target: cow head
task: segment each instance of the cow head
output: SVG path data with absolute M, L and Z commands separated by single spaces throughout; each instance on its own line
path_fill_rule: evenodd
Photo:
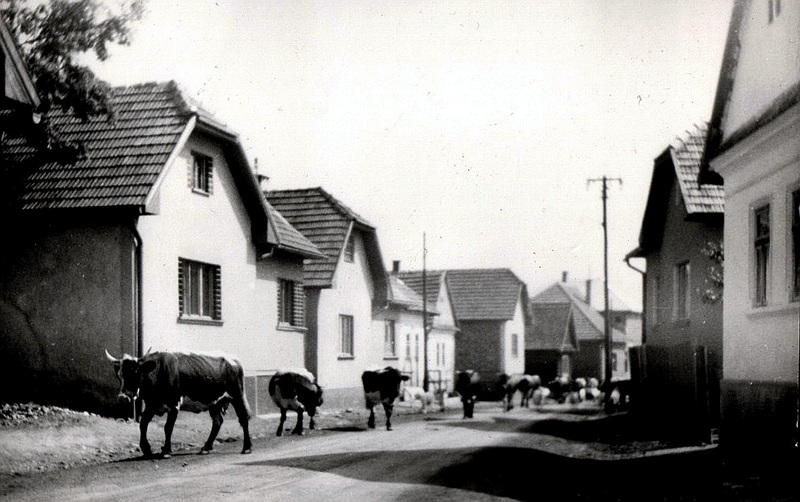
M 150 373 L 156 368 L 157 364 L 155 360 L 142 358 L 141 359 L 125 354 L 119 359 L 115 358 L 106 350 L 106 355 L 108 359 L 114 363 L 115 372 L 120 382 L 120 390 L 118 395 L 118 399 L 123 401 L 130 402 L 137 398 L 143 377 Z

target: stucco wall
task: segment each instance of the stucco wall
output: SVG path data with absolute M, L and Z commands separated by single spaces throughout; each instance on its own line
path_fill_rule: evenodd
M 110 364 L 105 358 L 104 349 L 118 352 L 134 344 L 133 236 L 129 228 L 107 220 L 75 225 L 75 214 L 61 219 L 51 214 L 46 220 L 20 220 L 18 227 L 6 226 L 8 239 L 3 251 L 0 287 L 0 370 L 4 384 L 1 388 L 4 398 L 48 402 L 83 409 L 106 411 L 116 402 L 117 381 Z
M 357 232 L 355 236 L 355 261 L 351 263 L 340 260 L 335 274 L 333 288 L 320 290 L 317 314 L 317 340 L 318 380 L 325 389 L 327 403 L 335 402 L 341 405 L 363 406 L 363 391 L 361 381 L 361 374 L 365 369 L 383 366 L 383 338 L 382 323 L 379 333 L 373 333 L 372 299 L 374 295 L 374 287 L 369 271 L 361 235 Z M 354 324 L 354 353 L 352 358 L 340 356 L 340 315 L 352 315 Z
M 143 242 L 143 348 L 157 350 L 220 351 L 238 356 L 248 375 L 269 373 L 280 367 L 304 366 L 303 332 L 278 330 L 277 277 L 302 281 L 302 266 L 299 258 L 289 260 L 274 258 L 259 261 L 251 241 L 250 219 L 239 196 L 225 159 L 218 145 L 194 134 L 171 167 L 167 170 L 159 187 L 160 214 L 141 217 L 139 228 Z M 191 324 L 180 320 L 178 299 L 179 257 L 221 266 L 222 325 Z M 192 192 L 190 185 L 193 150 L 213 158 L 213 193 L 209 195 Z
M 761 114 L 773 103 L 775 99 L 790 88 L 793 83 L 800 82 L 800 46 L 797 42 L 800 37 L 800 3 L 793 1 L 781 1 L 781 14 L 769 25 L 768 2 L 762 1 L 751 1 L 746 7 L 743 24 L 738 37 L 742 42 L 730 100 L 721 128 L 724 132 L 724 139 L 728 138 L 755 117 Z
M 503 324 L 503 333 L 501 371 L 507 374 L 517 374 L 524 373 L 525 363 L 525 321 L 522 306 L 521 298 L 517 303 L 513 319 Z M 512 354 L 512 336 L 517 334 L 517 355 Z

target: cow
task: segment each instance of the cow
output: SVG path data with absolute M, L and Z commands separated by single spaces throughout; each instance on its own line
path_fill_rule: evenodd
M 375 417 L 374 408 L 378 403 L 382 404 L 386 417 L 386 431 L 392 431 L 391 418 L 394 401 L 400 394 L 400 386 L 401 382 L 409 380 L 409 376 L 403 374 L 395 368 L 388 366 L 379 370 L 367 370 L 362 373 L 362 380 L 365 398 L 366 407 L 370 413 L 368 421 L 368 427 L 374 429 L 375 427 Z
M 516 392 L 520 392 L 521 396 L 520 403 L 520 407 L 528 407 L 529 403 L 529 399 L 535 390 L 541 386 L 541 379 L 536 375 L 518 374 L 514 374 L 507 377 L 504 385 L 505 389 L 505 394 L 504 398 L 506 411 L 513 409 L 513 398 Z
M 316 382 L 313 374 L 304 369 L 296 369 L 294 370 L 280 370 L 270 379 L 268 387 L 269 393 L 273 401 L 280 410 L 280 421 L 277 429 L 276 436 L 282 435 L 288 409 L 296 411 L 297 415 L 297 422 L 291 434 L 303 435 L 303 414 L 305 410 L 309 417 L 309 427 L 312 431 L 315 427 L 314 418 L 318 407 L 323 404 L 323 390 Z
M 480 376 L 478 372 L 471 370 L 465 370 L 458 373 L 456 377 L 455 386 L 455 391 L 461 396 L 461 400 L 463 404 L 463 418 L 473 418 L 474 406 L 480 392 Z
M 223 417 L 229 404 L 233 405 L 243 432 L 243 445 L 242 454 L 250 454 L 252 446 L 249 430 L 250 411 L 244 392 L 244 370 L 237 360 L 231 357 L 193 353 L 167 352 L 148 352 L 139 359 L 125 353 L 121 359 L 114 358 L 106 349 L 106 357 L 113 362 L 120 385 L 119 399 L 130 403 L 135 399 L 141 399 L 144 405 L 140 421 L 140 448 L 145 458 L 154 456 L 147 438 L 148 425 L 156 414 L 162 416 L 167 412 L 167 418 L 164 427 L 165 438 L 161 453 L 161 458 L 170 458 L 172 454 L 171 436 L 183 398 L 187 398 L 199 405 L 201 409 L 207 409 L 212 419 L 212 429 L 199 454 L 208 454 L 213 448 L 213 444 L 223 422 Z

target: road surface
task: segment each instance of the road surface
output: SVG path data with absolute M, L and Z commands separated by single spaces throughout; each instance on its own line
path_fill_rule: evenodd
M 326 428 L 323 420 L 318 424 L 321 428 L 301 437 L 287 435 L 256 440 L 251 455 L 240 455 L 241 442 L 219 444 L 211 455 L 199 456 L 195 450 L 176 453 L 172 458 L 155 460 L 137 458 L 20 478 L 16 483 L 0 487 L 0 500 L 140 502 L 144 500 L 306 501 L 543 500 L 718 500 L 720 487 L 714 448 L 624 459 L 589 448 L 577 429 L 565 434 L 552 434 L 588 423 L 591 418 L 573 419 L 562 422 L 531 410 L 517 409 L 506 414 L 494 408 L 477 411 L 474 420 L 463 420 L 458 412 L 396 417 L 393 432 L 382 429 L 383 414 L 378 415 L 378 429 L 370 430 L 364 425 Z

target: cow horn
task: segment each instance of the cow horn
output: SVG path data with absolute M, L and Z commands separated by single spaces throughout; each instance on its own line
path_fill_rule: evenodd
M 108 359 L 113 362 L 119 362 L 122 360 L 113 357 L 108 351 L 109 350 L 105 349 L 105 354 Z
M 152 350 L 152 346 L 150 347 L 149 347 L 145 354 L 141 357 L 145 357 L 150 354 L 151 350 Z

